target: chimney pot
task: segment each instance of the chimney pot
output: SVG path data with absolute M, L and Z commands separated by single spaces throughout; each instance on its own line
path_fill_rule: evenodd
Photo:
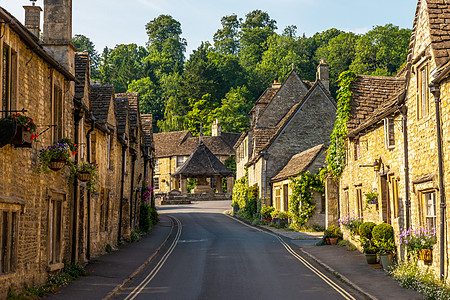
M 320 81 L 327 90 L 329 91 L 329 66 L 326 62 L 325 59 L 322 58 L 317 68 L 316 76 L 316 80 Z

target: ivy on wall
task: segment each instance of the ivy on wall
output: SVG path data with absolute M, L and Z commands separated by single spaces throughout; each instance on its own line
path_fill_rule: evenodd
M 352 71 L 346 71 L 341 73 L 338 80 L 340 89 L 339 87 L 337 98 L 337 108 L 335 124 L 330 139 L 330 145 L 327 152 L 326 160 L 328 164 L 328 168 L 335 177 L 339 177 L 344 169 L 346 152 L 345 145 L 345 139 L 348 134 L 347 123 L 350 117 L 351 109 L 350 100 L 353 94 L 350 88 L 351 84 L 357 79 L 357 74 Z
M 323 181 L 323 175 L 326 170 L 325 171 L 321 171 L 316 174 L 312 174 L 309 172 L 305 172 L 301 173 L 296 177 L 290 179 L 290 186 L 292 190 L 292 194 L 290 198 L 289 205 L 289 210 L 292 215 L 293 222 L 300 225 L 304 225 L 312 216 L 316 207 L 313 199 L 312 198 L 312 191 L 315 191 L 323 195 L 325 191 Z
M 234 185 L 233 189 L 232 202 L 232 206 L 235 207 L 239 207 L 239 209 L 244 209 L 246 205 L 247 201 L 248 187 L 248 170 L 246 170 L 245 174 L 242 178 L 238 179 L 236 179 Z

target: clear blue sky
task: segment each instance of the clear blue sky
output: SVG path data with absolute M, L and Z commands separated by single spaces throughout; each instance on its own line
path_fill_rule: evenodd
M 169 14 L 181 23 L 184 37 L 188 41 L 187 54 L 198 47 L 202 41 L 212 41 L 213 34 L 221 27 L 220 20 L 222 16 L 235 14 L 244 19 L 246 14 L 254 9 L 258 9 L 268 12 L 271 18 L 277 21 L 278 32 L 282 31 L 286 26 L 297 25 L 297 35 L 305 34 L 310 36 L 317 32 L 332 28 L 359 33 L 365 33 L 376 25 L 383 25 L 391 23 L 402 28 L 412 28 L 417 0 L 266 0 L 127 0 L 73 0 L 73 34 L 84 34 L 93 41 L 99 54 L 106 45 L 111 48 L 118 44 L 134 43 L 144 46 L 147 39 L 145 31 L 145 24 L 161 14 Z M 30 5 L 29 0 L 0 0 L 0 5 L 11 13 L 20 21 L 24 21 L 23 5 Z M 43 6 L 43 0 L 38 0 L 37 5 Z

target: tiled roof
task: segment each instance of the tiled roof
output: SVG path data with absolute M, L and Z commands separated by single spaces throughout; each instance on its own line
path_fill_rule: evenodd
M 255 104 L 251 111 L 250 112 L 254 111 L 258 105 L 264 106 L 268 104 L 273 98 L 276 94 L 279 89 L 280 89 L 281 85 L 280 86 L 268 88 L 264 91 L 255 103 Z
M 170 132 L 156 133 L 153 135 L 155 146 L 155 152 L 156 157 L 169 157 L 173 155 L 178 152 L 178 149 L 182 142 L 189 137 L 192 137 L 192 134 L 188 131 L 178 131 L 174 132 Z
M 118 127 L 117 132 L 120 134 L 126 133 L 126 127 L 128 116 L 128 98 L 117 98 L 115 99 L 116 103 L 116 110 Z
M 247 132 L 242 133 L 239 138 L 235 143 L 233 147 L 235 149 L 237 149 L 242 142 L 248 134 L 249 131 L 245 131 Z
M 225 177 L 234 175 L 233 172 L 225 167 L 225 166 L 213 153 L 204 143 L 199 143 L 196 147 L 192 152 L 189 157 L 183 165 L 177 172 L 172 175 L 174 177 L 182 175 L 188 177 L 200 177 L 220 176 Z
M 282 180 L 298 175 L 299 173 L 307 171 L 310 166 L 316 158 L 321 152 L 326 150 L 326 147 L 322 144 L 309 149 L 293 156 L 283 169 L 276 175 L 270 180 L 274 181 L 278 181 Z
M 353 93 L 350 103 L 351 107 L 351 117 L 347 124 L 348 130 L 349 132 L 353 130 L 366 120 L 368 117 L 386 101 L 405 89 L 406 85 L 406 79 L 403 77 L 384 77 L 363 75 L 359 75 L 356 80 L 351 86 L 351 90 Z
M 111 102 L 111 100 L 114 96 L 114 89 L 112 85 L 91 84 L 91 96 L 90 100 L 92 109 L 92 113 L 99 123 L 103 124 L 107 122 L 109 109 Z
M 431 46 L 433 50 L 437 65 L 439 67 L 447 62 L 450 58 L 450 4 L 448 0 L 426 0 L 428 9 L 429 20 L 430 24 L 430 33 L 432 42 Z
M 221 135 L 222 139 L 232 148 L 233 148 L 239 138 L 240 138 L 241 134 L 239 133 L 234 133 L 222 132 Z
M 152 114 L 141 114 L 142 128 L 143 133 L 144 137 L 144 141 L 145 145 L 151 145 L 153 141 L 153 129 L 152 118 Z
M 277 127 L 270 127 L 266 128 L 254 128 L 253 131 L 253 151 L 252 156 L 256 156 L 266 145 L 272 137 L 277 131 Z
M 129 107 L 130 113 L 129 112 L 130 120 L 130 127 L 133 129 L 137 127 L 138 126 L 139 106 L 138 93 L 118 93 L 117 92 L 116 97 L 121 98 L 125 97 L 128 98 L 129 103 Z
M 79 99 L 79 100 L 83 99 L 85 90 L 85 86 L 88 81 L 89 83 L 90 77 L 89 79 L 90 74 L 89 65 L 89 54 L 86 52 L 77 52 L 75 55 L 75 76 L 79 83 L 75 84 L 75 98 Z M 85 101 L 89 99 L 84 99 Z

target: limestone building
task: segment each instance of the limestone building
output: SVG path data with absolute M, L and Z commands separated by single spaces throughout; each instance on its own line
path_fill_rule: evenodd
M 327 144 L 334 124 L 336 109 L 336 104 L 329 92 L 329 76 L 328 65 L 322 60 L 317 69 L 317 80 L 313 83 L 302 80 L 294 69 L 292 70 L 283 84 L 275 83 L 261 95 L 250 112 L 251 128 L 243 134 L 234 146 L 236 150 L 237 179 L 245 175 L 245 168 L 248 168 L 248 178 L 249 186 L 258 185 L 260 198 L 265 199 L 265 205 L 272 205 L 273 199 L 271 179 L 282 170 L 294 155 L 321 144 Z

